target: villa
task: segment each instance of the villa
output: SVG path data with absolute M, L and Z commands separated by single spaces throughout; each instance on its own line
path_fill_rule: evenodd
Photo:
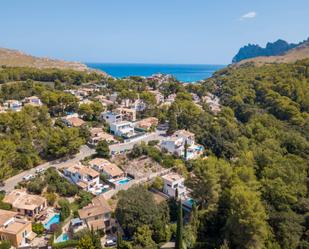
M 156 100 L 156 103 L 159 104 L 160 104 L 164 102 L 164 95 L 162 94 L 157 90 L 153 91 L 148 91 L 151 93 L 155 96 Z
M 67 168 L 64 168 L 64 174 L 67 178 L 78 186 L 83 190 L 91 192 L 95 194 L 101 190 L 103 186 L 100 182 L 100 173 L 91 168 L 80 164 L 78 165 L 71 166 Z
M 93 168 L 99 172 L 102 172 L 109 180 L 113 179 L 117 179 L 121 178 L 125 176 L 125 173 L 115 164 L 105 159 L 101 158 L 96 158 L 90 161 L 89 160 L 89 165 Z
M 6 113 L 6 108 L 0 104 L 0 113 Z
M 134 123 L 127 121 L 121 121 L 119 122 L 111 123 L 110 126 L 110 132 L 115 135 L 117 136 L 126 137 L 131 137 L 135 135 Z
M 42 106 L 42 102 L 41 102 L 40 98 L 39 98 L 36 96 L 30 96 L 32 97 L 28 97 L 23 100 L 24 104 L 27 105 L 38 106 Z
M 107 202 L 102 195 L 98 195 L 100 196 L 95 197 L 89 205 L 79 210 L 78 211 L 80 219 L 85 222 L 90 230 L 101 230 L 104 232 L 110 231 L 111 227 L 111 215 L 112 211 L 110 207 Z
M 35 217 L 40 214 L 43 210 L 45 210 L 47 206 L 47 202 L 45 198 L 37 195 L 32 195 L 27 193 L 25 189 L 15 189 L 4 197 L 3 202 L 11 205 L 14 211 L 15 211 L 22 215 L 30 217 Z
M 102 105 L 105 106 L 114 104 L 114 103 L 113 101 L 106 98 L 106 96 L 100 95 L 96 96 L 95 99 L 99 101 L 99 103 L 100 101 Z
M 176 131 L 173 135 L 166 139 L 161 142 L 160 146 L 161 148 L 166 150 L 170 153 L 175 155 L 178 156 L 186 157 L 185 160 L 188 160 L 193 159 L 199 156 L 203 153 L 204 149 L 205 148 L 201 145 L 195 143 L 195 138 L 194 134 L 188 131 L 184 130 L 178 130 L 180 131 Z M 185 153 L 186 148 L 185 148 L 187 145 L 187 153 Z
M 3 105 L 6 110 L 11 110 L 16 112 L 21 111 L 22 107 L 22 103 L 20 101 L 16 100 L 8 100 L 6 101 L 5 101 Z
M 117 113 L 121 114 L 123 119 L 128 121 L 132 121 L 132 122 L 136 121 L 136 111 L 135 109 L 123 108 L 118 108 L 116 109 L 116 113 Z
M 146 131 L 148 131 L 153 127 L 157 127 L 158 123 L 158 119 L 154 117 L 148 117 L 150 118 L 146 118 L 141 120 L 137 122 L 136 123 L 136 127 L 140 128 Z
M 110 126 L 113 123 L 121 122 L 122 120 L 122 114 L 117 113 L 109 111 L 107 112 L 105 112 L 101 113 L 101 119 L 105 120 L 107 124 L 108 123 Z
M 10 241 L 11 245 L 15 247 L 15 248 L 19 248 L 24 246 L 28 246 L 30 241 L 34 239 L 36 235 L 32 230 L 32 224 L 31 222 L 24 219 L 18 218 L 18 213 L 13 211 L 9 211 L 0 209 L 0 240 L 6 240 Z
M 79 118 L 77 113 L 73 113 L 75 114 L 68 115 L 62 118 L 62 122 L 63 122 L 69 127 L 79 127 L 83 125 L 84 123 L 85 125 L 85 121 L 83 121 L 83 120 Z
M 93 145 L 97 145 L 99 141 L 101 141 L 106 140 L 109 144 L 116 143 L 117 141 L 113 136 L 105 132 L 104 132 L 102 128 L 95 127 L 90 130 L 90 137 L 89 144 Z
M 207 96 L 205 96 L 201 99 L 208 104 L 210 108 L 215 114 L 219 112 L 220 112 L 221 109 L 220 100 L 218 97 L 210 93 L 208 93 Z
M 176 191 L 178 191 L 178 197 L 180 198 L 185 195 L 186 191 L 186 187 L 184 185 L 185 178 L 180 175 L 176 173 L 169 173 L 169 174 L 162 176 L 163 181 L 164 183 L 163 192 L 170 197 L 175 198 L 176 196 Z

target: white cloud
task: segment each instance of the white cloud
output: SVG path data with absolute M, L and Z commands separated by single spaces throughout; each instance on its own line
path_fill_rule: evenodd
M 251 19 L 255 18 L 257 15 L 258 14 L 254 11 L 250 11 L 252 12 L 249 12 L 241 16 L 240 20 Z

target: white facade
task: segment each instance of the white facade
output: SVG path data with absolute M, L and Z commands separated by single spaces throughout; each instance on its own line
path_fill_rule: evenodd
M 187 143 L 187 154 L 185 160 L 193 159 L 202 154 L 204 150 L 203 146 L 196 144 L 195 141 L 194 134 L 184 130 L 180 130 L 175 132 L 172 136 L 162 141 L 160 145 L 161 148 L 166 150 L 170 153 L 175 155 L 184 157 L 185 155 L 185 147 Z
M 22 107 L 22 103 L 20 101 L 16 100 L 7 100 L 3 105 L 6 110 L 10 110 L 18 112 L 19 111 L 21 111 Z
M 178 191 L 178 197 L 180 198 L 186 195 L 186 188 L 184 185 L 185 178 L 180 175 L 175 173 L 171 173 L 169 174 L 162 177 L 164 182 L 163 192 L 169 196 L 175 198 L 176 196 L 176 191 Z
M 121 122 L 122 120 L 122 115 L 117 113 L 111 112 L 103 112 L 105 113 L 101 113 L 101 118 L 105 120 L 107 123 L 111 125 L 113 123 Z
M 111 133 L 117 136 L 124 136 L 129 137 L 134 135 L 134 124 L 132 122 L 126 121 L 120 121 L 122 122 L 118 122 L 112 123 L 110 125 L 110 129 Z
M 77 165 L 64 169 L 64 175 L 71 179 L 70 180 L 83 189 L 92 192 L 102 187 L 100 183 L 99 173 L 96 171 L 92 169 L 82 165 Z

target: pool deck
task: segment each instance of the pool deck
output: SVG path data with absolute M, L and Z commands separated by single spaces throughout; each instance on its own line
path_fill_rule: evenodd
M 47 210 L 47 214 L 46 218 L 42 221 L 42 223 L 44 226 L 45 228 L 45 226 L 55 214 L 56 214 L 58 213 L 54 211 L 53 208 L 48 208 Z

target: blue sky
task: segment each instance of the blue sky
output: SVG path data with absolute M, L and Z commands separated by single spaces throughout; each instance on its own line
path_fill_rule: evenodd
M 19 49 L 34 55 L 87 62 L 124 62 L 147 63 L 169 63 L 228 64 L 240 47 L 248 43 L 257 43 L 264 46 L 267 41 L 273 41 L 279 38 L 285 39 L 290 42 L 296 42 L 306 39 L 309 35 L 309 0 L 303 0 L 86 0 L 3 0 L 0 4 L 1 9 L 0 22 L 0 47 Z

